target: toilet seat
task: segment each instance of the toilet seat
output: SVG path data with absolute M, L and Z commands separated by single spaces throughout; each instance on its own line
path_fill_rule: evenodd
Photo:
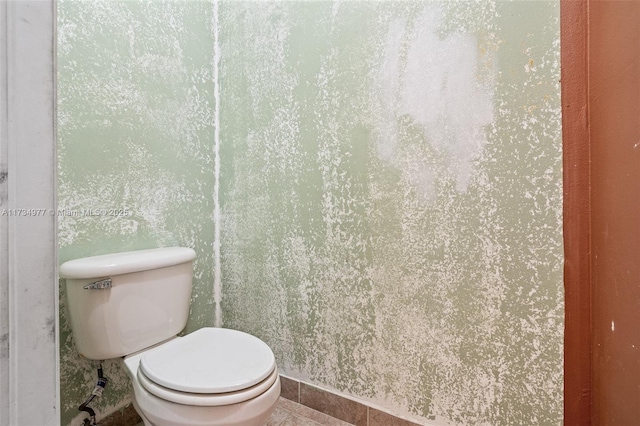
M 167 401 L 173 402 L 178 404 L 196 406 L 220 406 L 240 403 L 256 397 L 264 393 L 271 388 L 278 378 L 277 368 L 262 382 L 247 389 L 219 394 L 203 394 L 182 392 L 169 389 L 152 382 L 139 369 L 137 377 L 139 382 L 145 390 L 157 397 Z
M 258 338 L 240 331 L 218 328 L 203 328 L 184 337 L 171 340 L 144 353 L 141 357 L 137 375 L 141 385 L 152 394 L 164 400 L 186 405 L 214 406 L 238 403 L 255 397 L 266 391 L 277 380 L 277 372 L 274 355 L 270 348 Z

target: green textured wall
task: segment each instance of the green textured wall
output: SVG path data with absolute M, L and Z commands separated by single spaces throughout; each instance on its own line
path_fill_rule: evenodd
M 224 326 L 251 332 L 271 344 L 283 373 L 374 402 L 396 413 L 445 423 L 477 425 L 554 424 L 562 423 L 563 307 L 561 209 L 562 202 L 559 67 L 559 2 L 420 2 L 221 2 L 221 179 L 222 315 Z
M 111 252 L 176 245 L 193 247 L 197 253 L 190 316 L 187 331 L 213 324 L 214 314 L 212 295 L 213 279 L 214 105 L 212 4 L 208 2 L 184 1 L 83 1 L 59 0 L 58 5 L 58 205 L 68 215 L 59 217 L 59 261 Z M 64 289 L 61 285 L 61 372 L 62 425 L 82 423 L 77 408 L 93 388 L 96 378 L 95 365 L 79 356 L 73 347 L 66 309 Z M 100 416 L 112 412 L 131 400 L 130 384 L 118 360 L 105 363 L 105 373 L 111 381 L 96 407 Z M 127 209 L 127 216 L 81 216 L 88 209 Z
M 562 417 L 562 332 L 563 328 L 558 4 L 554 2 L 355 2 L 220 2 L 221 97 L 220 164 L 222 318 L 224 325 L 254 333 L 272 346 L 283 373 L 371 401 L 398 414 L 448 423 L 477 425 L 560 424 Z M 128 209 L 128 216 L 59 216 L 60 261 L 114 251 L 173 245 L 192 246 L 198 253 L 189 331 L 214 322 L 214 40 L 212 2 L 180 1 L 58 1 L 58 56 L 59 206 L 74 215 L 86 209 Z M 63 291 L 61 298 L 61 370 L 62 424 L 80 423 L 76 409 L 95 383 L 94 365 L 75 354 L 68 325 Z M 129 383 L 118 361 L 109 361 L 105 370 L 112 380 L 97 409 L 109 413 L 130 401 Z

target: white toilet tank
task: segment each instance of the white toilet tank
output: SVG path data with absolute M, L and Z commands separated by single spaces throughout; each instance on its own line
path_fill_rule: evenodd
M 188 318 L 194 260 L 196 255 L 193 249 L 181 247 L 171 247 L 118 253 L 89 257 L 68 261 L 60 266 L 60 277 L 66 279 L 67 306 L 76 347 L 79 353 L 90 359 L 101 360 L 119 357 L 144 349 L 178 334 L 185 326 Z

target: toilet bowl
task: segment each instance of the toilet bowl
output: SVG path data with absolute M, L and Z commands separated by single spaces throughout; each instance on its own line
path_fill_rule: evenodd
M 88 359 L 101 360 L 121 357 L 134 391 L 133 404 L 147 426 L 259 426 L 264 424 L 276 406 L 280 393 L 280 381 L 274 355 L 270 348 L 258 338 L 240 331 L 220 328 L 204 327 L 182 337 L 176 336 L 185 327 L 188 317 L 195 252 L 190 248 L 174 247 L 111 254 L 72 260 L 60 266 L 60 277 L 66 279 L 67 305 L 76 348 Z
M 257 338 L 235 330 L 212 328 L 203 328 L 183 337 L 176 338 L 124 358 L 124 365 L 133 385 L 136 407 L 145 425 L 258 426 L 263 425 L 277 404 L 280 391 L 280 381 L 271 350 Z

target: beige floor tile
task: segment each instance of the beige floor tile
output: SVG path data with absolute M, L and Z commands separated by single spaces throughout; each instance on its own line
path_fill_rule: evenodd
M 327 415 L 314 410 L 310 408 L 281 397 L 276 409 L 265 426 L 349 426 L 349 423 L 344 422 Z

